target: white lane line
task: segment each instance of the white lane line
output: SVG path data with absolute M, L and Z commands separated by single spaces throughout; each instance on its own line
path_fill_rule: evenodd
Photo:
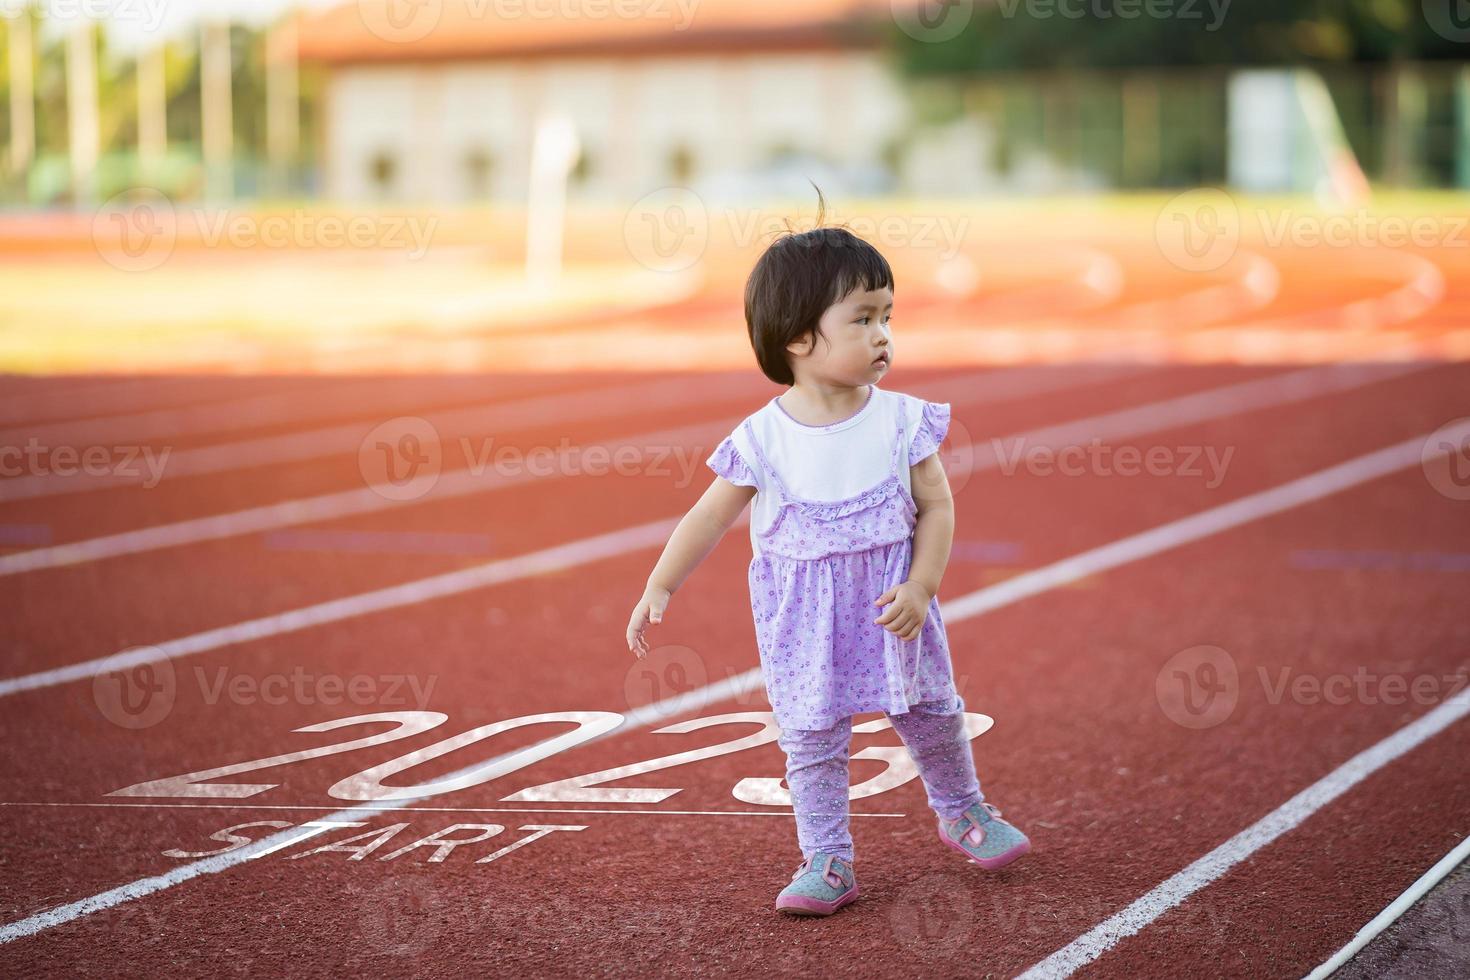
M 203 377 L 146 377 L 126 376 L 90 384 L 55 386 L 48 384 L 29 392 L 0 398 L 0 425 L 15 426 L 49 422 L 55 419 L 134 411 L 151 400 L 154 405 L 211 403 L 208 379 Z
M 542 574 L 556 572 L 663 544 L 680 519 L 663 519 L 509 558 L 205 631 L 115 655 L 0 681 L 0 697 L 88 678 L 114 669 L 123 670 L 143 664 L 183 657 L 236 644 L 247 643 L 317 626 L 411 605 Z
M 1080 259 L 1077 272 L 1065 279 L 1042 282 L 990 294 L 969 290 L 973 315 L 978 318 L 1020 320 L 1031 314 L 1040 319 L 1088 312 L 1112 303 L 1122 295 L 1126 277 L 1122 264 L 1112 255 L 1097 249 L 1083 246 L 1047 256 L 1046 262 L 1053 266 L 1070 259 Z M 986 256 L 978 260 L 982 268 L 994 264 Z M 942 266 L 935 279 L 942 279 L 946 271 Z
M 515 430 L 608 418 L 608 405 L 635 406 L 639 412 L 686 412 L 705 403 L 751 395 L 754 390 L 746 377 L 726 372 L 707 378 L 674 377 L 666 380 L 562 392 L 425 412 L 413 412 L 411 403 L 383 405 L 372 421 L 359 420 L 338 425 L 259 438 L 170 451 L 159 477 L 163 481 L 354 454 L 374 426 L 402 411 L 423 418 L 442 434 L 492 432 L 499 437 Z M 0 501 L 10 502 L 105 489 L 141 486 L 154 475 L 137 466 L 124 471 L 101 473 L 37 474 L 0 481 Z M 1139 365 L 1102 365 L 1073 369 L 1048 369 L 1063 379 L 1074 369 L 1079 376 L 1137 373 L 1150 368 Z M 972 374 L 972 380 L 984 380 L 995 371 Z M 929 383 L 930 388 L 957 383 L 953 380 Z M 1051 379 L 1042 375 L 1043 391 Z
M 1000 319 L 1008 309 L 1016 309 L 1013 319 L 1027 321 L 1027 329 L 1039 332 L 1051 329 L 1101 336 L 1118 329 L 1161 328 L 1172 330 L 1196 329 L 1220 320 L 1254 313 L 1269 305 L 1279 293 L 1281 275 L 1274 263 L 1260 254 L 1241 249 L 1230 278 L 1176 295 L 1135 302 L 1115 309 L 1099 311 L 1082 325 L 1062 319 L 1050 310 L 1039 316 L 1027 316 L 1027 308 L 1010 302 L 1012 293 L 999 298 L 1005 303 L 984 304 L 980 307 L 988 321 L 1002 323 L 1001 330 L 1015 325 Z M 1088 275 L 1098 277 L 1110 300 L 1121 294 L 1122 268 L 1100 265 L 1090 269 Z M 1038 295 L 1055 299 L 1056 284 L 1018 292 L 1015 297 L 1035 302 Z
M 945 618 L 978 614 L 1127 563 L 1308 503 L 1410 467 L 1421 465 L 1421 452 L 1432 458 L 1446 454 L 1441 441 L 1426 450 L 1425 443 L 1432 433 L 1419 436 L 1274 487 L 1154 528 L 1006 580 L 943 605 Z M 1456 443 L 1470 437 L 1470 423 L 1445 430 Z
M 0 680 L 0 697 L 84 679 L 153 662 L 172 659 L 435 599 L 552 570 L 561 570 L 648 547 L 678 523 L 678 516 L 521 555 L 309 606 L 57 668 Z M 1421 369 L 1427 365 L 1342 365 L 1278 375 L 996 439 L 970 459 L 957 461 L 951 468 L 951 478 L 1000 466 L 1000 444 L 1009 441 L 1028 447 L 1069 445 L 1091 438 L 1118 439 L 1317 396 Z M 513 482 L 497 476 L 493 479 L 474 478 L 475 490 Z M 1011 588 L 1022 588 L 1028 575 L 1009 580 Z M 678 438 L 691 441 L 699 436 L 686 431 Z M 680 444 L 671 435 L 661 444 Z M 749 521 L 748 507 L 737 523 Z M 365 490 L 356 492 L 381 500 L 376 494 Z
M 0 445 L 23 445 L 32 439 L 42 445 L 103 445 L 124 442 L 136 444 L 181 436 L 270 425 L 281 422 L 296 422 L 325 414 L 348 416 L 355 410 L 372 411 L 390 395 L 383 390 L 389 385 L 376 381 L 353 381 L 332 390 L 330 399 L 317 400 L 301 388 L 250 395 L 232 400 L 144 410 L 44 423 L 26 422 L 0 429 Z M 399 392 L 397 397 L 406 401 L 407 392 Z M 422 404 L 423 391 L 415 393 Z
M 1373 919 L 1357 932 L 1352 940 L 1326 961 L 1311 972 L 1304 980 L 1324 980 L 1349 961 L 1352 957 L 1405 913 L 1423 896 L 1459 865 L 1470 858 L 1470 837 L 1455 847 Z
M 154 662 L 179 658 L 237 643 L 250 642 L 332 622 L 406 606 L 551 571 L 559 571 L 656 545 L 682 519 L 677 516 L 521 555 L 210 630 L 53 669 L 0 680 L 0 697 L 85 679 Z M 995 444 L 1009 440 L 1032 446 L 1070 444 L 1093 437 L 1115 439 L 1206 420 L 1313 396 L 1407 372 L 1414 365 L 1377 366 L 1345 365 L 1262 379 L 994 440 L 991 449 L 952 467 L 951 477 L 990 469 L 1000 465 Z M 1019 575 L 995 587 L 1022 590 L 1047 568 Z M 1202 520 L 1225 508 L 1218 508 L 1185 520 Z M 959 600 L 960 604 L 992 591 L 988 589 Z M 747 507 L 737 523 L 742 526 L 750 519 Z M 1131 538 L 1110 547 L 1127 544 Z
M 163 481 L 356 453 L 374 426 L 401 412 L 424 418 L 440 432 L 495 432 L 606 417 L 608 404 L 647 403 L 650 409 L 688 407 L 688 402 L 737 396 L 751 389 L 747 379 L 723 373 L 701 385 L 684 378 L 656 382 L 541 394 L 423 412 L 413 412 L 414 402 L 400 392 L 397 402 L 385 397 L 374 418 L 282 434 L 170 451 L 159 477 Z M 154 475 L 132 466 L 129 470 L 104 473 L 37 474 L 0 482 L 0 501 L 7 502 L 142 485 Z
M 233 851 L 179 865 L 162 874 L 134 881 L 76 902 L 65 904 L 0 927 L 0 945 L 128 901 L 133 900 L 206 874 L 216 873 L 290 845 L 300 837 L 299 829 L 287 829 Z M 581 744 L 589 744 L 629 730 L 647 727 L 691 709 L 742 695 L 761 683 L 758 669 L 647 705 L 639 706 L 637 719 L 625 717 L 623 724 L 584 740 Z M 454 771 L 437 782 L 451 781 L 475 773 L 488 774 L 514 766 L 516 757 L 531 753 L 552 739 L 548 739 Z M 428 795 L 355 806 L 324 817 L 320 822 L 345 822 L 363 814 L 399 810 L 432 796 Z
M 1420 454 L 1429 433 L 1360 457 L 1323 471 L 1164 526 L 1172 529 L 1172 548 L 1249 521 L 1253 505 L 1261 517 L 1282 511 L 1284 500 L 1300 505 L 1420 463 Z M 945 605 L 946 622 L 954 623 L 1015 602 L 1103 568 L 1118 566 L 1163 551 L 1155 529 L 1062 561 L 1026 576 L 1027 586 L 1017 589 L 1012 580 L 979 590 Z M 41 913 L 0 928 L 0 943 L 8 942 L 205 874 L 218 872 L 285 845 L 291 838 L 284 832 L 229 853 L 208 858 Z M 759 667 L 638 709 L 636 718 L 626 717 L 622 724 L 587 741 L 602 739 L 732 698 L 757 688 L 762 682 Z M 439 781 L 443 784 L 475 772 L 488 777 L 524 749 L 453 772 Z M 1470 437 L 1470 422 L 1445 434 L 1444 444 Z M 398 809 L 428 796 L 374 804 L 372 810 Z M 362 808 L 351 808 L 326 819 L 349 819 Z M 1129 547 L 1129 541 L 1150 540 L 1149 548 Z M 1217 511 L 1229 514 L 1229 520 L 1209 520 Z M 673 520 L 644 527 L 672 528 Z M 749 520 L 749 507 L 742 512 L 742 520 Z M 1403 731 L 1423 724 L 1428 716 Z
M 1104 954 L 1123 938 L 1133 935 L 1267 845 L 1288 832 L 1372 774 L 1470 713 L 1470 693 L 1462 692 L 1359 754 L 1153 889 L 1138 900 L 1019 975 L 1018 980 L 1050 980 L 1067 977 Z
M 1012 451 L 1046 447 L 1061 448 L 1090 440 L 1115 441 L 1307 400 L 1347 391 L 1436 367 L 1436 362 L 1406 362 L 1397 364 L 1338 364 L 1294 371 L 1230 385 L 990 440 L 988 445 L 977 449 L 972 469 L 983 470 L 998 466 L 1005 443 L 1012 443 Z
M 1440 304 L 1447 290 L 1444 274 L 1436 264 L 1421 256 L 1397 253 L 1376 258 L 1372 265 L 1351 270 L 1352 274 L 1367 278 L 1383 278 L 1386 264 L 1397 264 L 1406 278 L 1386 294 L 1269 320 L 1247 321 L 1201 331 L 1181 340 L 1185 354 L 1199 358 L 1259 362 L 1286 362 L 1327 359 L 1388 360 L 1421 355 L 1422 344 L 1409 333 L 1387 329 L 1415 320 Z
M 696 811 L 628 808 L 611 809 L 521 807 L 514 808 L 494 807 L 438 807 L 402 806 L 383 809 L 398 812 L 472 813 L 490 812 L 631 814 L 637 815 L 766 816 L 793 816 L 794 810 L 774 807 L 770 810 L 756 811 Z M 141 803 L 35 802 L 0 802 L 0 807 L 75 808 L 205 809 L 210 810 L 273 810 L 318 812 L 334 809 L 330 806 L 315 805 Z M 853 817 L 905 817 L 903 813 L 867 812 L 863 813 L 852 812 Z M 378 805 L 363 804 L 352 812 L 372 812 Z
M 1278 294 L 1281 276 L 1274 263 L 1259 254 L 1242 251 L 1240 276 L 1176 296 L 1140 302 L 1100 312 L 1080 327 L 1074 320 L 1060 319 L 1050 312 L 1040 318 L 1024 315 L 983 327 L 961 330 L 917 331 L 905 335 L 908 348 L 932 353 L 942 350 L 951 358 L 957 352 L 995 363 L 1010 363 L 1036 358 L 1049 362 L 1097 357 L 1158 363 L 1170 360 L 1171 345 L 1182 335 L 1220 320 L 1244 316 L 1265 308 Z M 1341 360 L 1328 356 L 1317 361 Z
M 1277 266 L 1264 256 L 1251 252 L 1243 251 L 1238 254 L 1242 269 L 1240 277 L 1176 297 L 1141 302 L 1129 308 L 1108 324 L 1114 328 L 1121 326 L 1137 329 L 1162 329 L 1166 331 L 1178 331 L 1180 323 L 1187 323 L 1189 329 L 1198 329 L 1209 323 L 1258 311 L 1275 299 L 1279 293 L 1281 276 Z
M 1317 310 L 1300 313 L 1261 323 L 1242 323 L 1238 328 L 1248 332 L 1258 329 L 1301 328 L 1314 326 L 1330 328 L 1336 332 L 1347 331 L 1370 332 L 1414 319 L 1438 305 L 1445 296 L 1447 285 L 1443 272 L 1437 264 L 1425 257 L 1409 253 L 1393 252 L 1343 270 L 1354 277 L 1402 280 L 1387 293 Z M 1400 274 L 1395 277 L 1394 265 Z
M 515 475 L 497 473 L 492 469 L 459 469 L 443 473 L 428 493 L 411 501 L 392 500 L 367 486 L 55 545 L 0 556 L 0 577 L 217 540 L 286 527 L 442 501 L 543 480 L 561 479 L 580 468 L 576 460 L 560 465 L 571 456 L 586 453 L 588 445 L 561 450 L 548 476 L 525 472 Z M 977 404 L 1055 392 L 1067 388 L 1134 376 L 1154 369 L 1139 365 L 1093 365 L 1075 369 L 1033 368 L 980 372 L 957 379 L 942 379 L 913 390 L 922 397 L 947 397 L 954 404 Z M 667 430 L 630 435 L 592 444 L 613 453 L 626 447 L 647 452 L 652 447 L 697 445 L 724 437 L 742 416 Z M 599 418 L 606 413 L 606 404 L 599 398 L 594 412 Z M 701 392 L 701 399 L 715 396 L 707 388 Z M 984 387 L 967 389 L 972 383 Z M 499 424 L 512 424 L 499 417 Z
M 690 405 L 748 394 L 753 390 L 749 378 L 728 372 L 704 379 L 674 377 L 660 381 L 601 388 L 583 387 L 578 390 L 483 402 L 463 407 L 412 413 L 413 403 L 407 397 L 387 398 L 375 418 L 283 434 L 170 451 L 159 476 L 162 481 L 355 453 L 376 425 L 404 411 L 424 418 L 441 433 L 494 432 L 604 418 L 610 414 L 608 406 L 636 406 L 639 411 L 688 410 Z M 153 475 L 137 465 L 101 473 L 39 473 L 0 481 L 0 501 L 9 502 L 145 484 Z

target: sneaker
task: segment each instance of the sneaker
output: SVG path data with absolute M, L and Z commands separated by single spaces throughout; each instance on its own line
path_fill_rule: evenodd
M 805 861 L 794 872 L 791 883 L 778 895 L 775 905 L 777 910 L 797 915 L 818 916 L 829 915 L 858 898 L 858 888 L 852 865 L 841 857 L 829 854 L 817 853 Z
M 1030 851 L 1030 842 L 1026 835 L 1009 823 L 1001 819 L 1001 811 L 991 803 L 982 801 L 971 806 L 955 821 L 939 818 L 939 836 L 943 842 L 963 854 L 974 863 L 988 870 L 1002 868 Z

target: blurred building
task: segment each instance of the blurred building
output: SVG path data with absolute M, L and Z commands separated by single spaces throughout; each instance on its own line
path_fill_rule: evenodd
M 412 14 L 395 21 L 393 0 L 364 0 L 305 17 L 299 29 L 302 59 L 322 66 L 326 76 L 319 153 L 326 196 L 341 200 L 447 203 L 526 198 L 533 133 L 542 116 L 562 113 L 575 125 L 582 151 L 570 182 L 575 196 L 627 200 L 668 185 L 701 187 L 739 197 L 744 182 L 780 183 L 783 166 L 800 161 L 803 175 L 824 161 L 847 190 L 881 189 L 908 114 L 899 83 L 884 61 L 884 31 L 892 27 L 889 0 L 617 0 L 569 5 L 548 0 L 450 0 L 400 5 Z M 584 11 L 577 17 L 547 16 L 564 8 Z M 637 18 L 616 16 L 632 7 L 642 12 Z

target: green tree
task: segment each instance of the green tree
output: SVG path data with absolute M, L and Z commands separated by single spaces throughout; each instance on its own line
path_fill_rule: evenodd
M 894 47 L 905 71 L 917 75 L 1032 69 L 1189 66 L 1193 65 L 1334 64 L 1412 59 L 1464 59 L 1470 48 L 1436 32 L 1421 0 L 1276 0 L 1270 3 L 1233 1 L 1219 10 L 1210 0 L 992 0 L 976 4 L 968 24 L 954 39 L 926 42 L 894 28 Z M 952 8 L 948 16 L 962 16 L 964 11 Z

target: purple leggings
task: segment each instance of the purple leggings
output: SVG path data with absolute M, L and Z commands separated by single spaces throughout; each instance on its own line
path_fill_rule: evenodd
M 838 855 L 852 862 L 854 854 L 849 828 L 849 749 L 852 719 L 850 715 L 824 730 L 783 729 L 777 741 L 787 756 L 786 778 L 795 808 L 798 842 L 805 858 L 819 852 Z M 956 819 L 966 808 L 984 799 L 975 770 L 971 747 L 964 729 L 964 700 L 957 696 L 952 710 L 937 701 L 911 705 L 908 713 L 888 715 L 914 763 L 924 785 L 931 808 L 946 819 Z

